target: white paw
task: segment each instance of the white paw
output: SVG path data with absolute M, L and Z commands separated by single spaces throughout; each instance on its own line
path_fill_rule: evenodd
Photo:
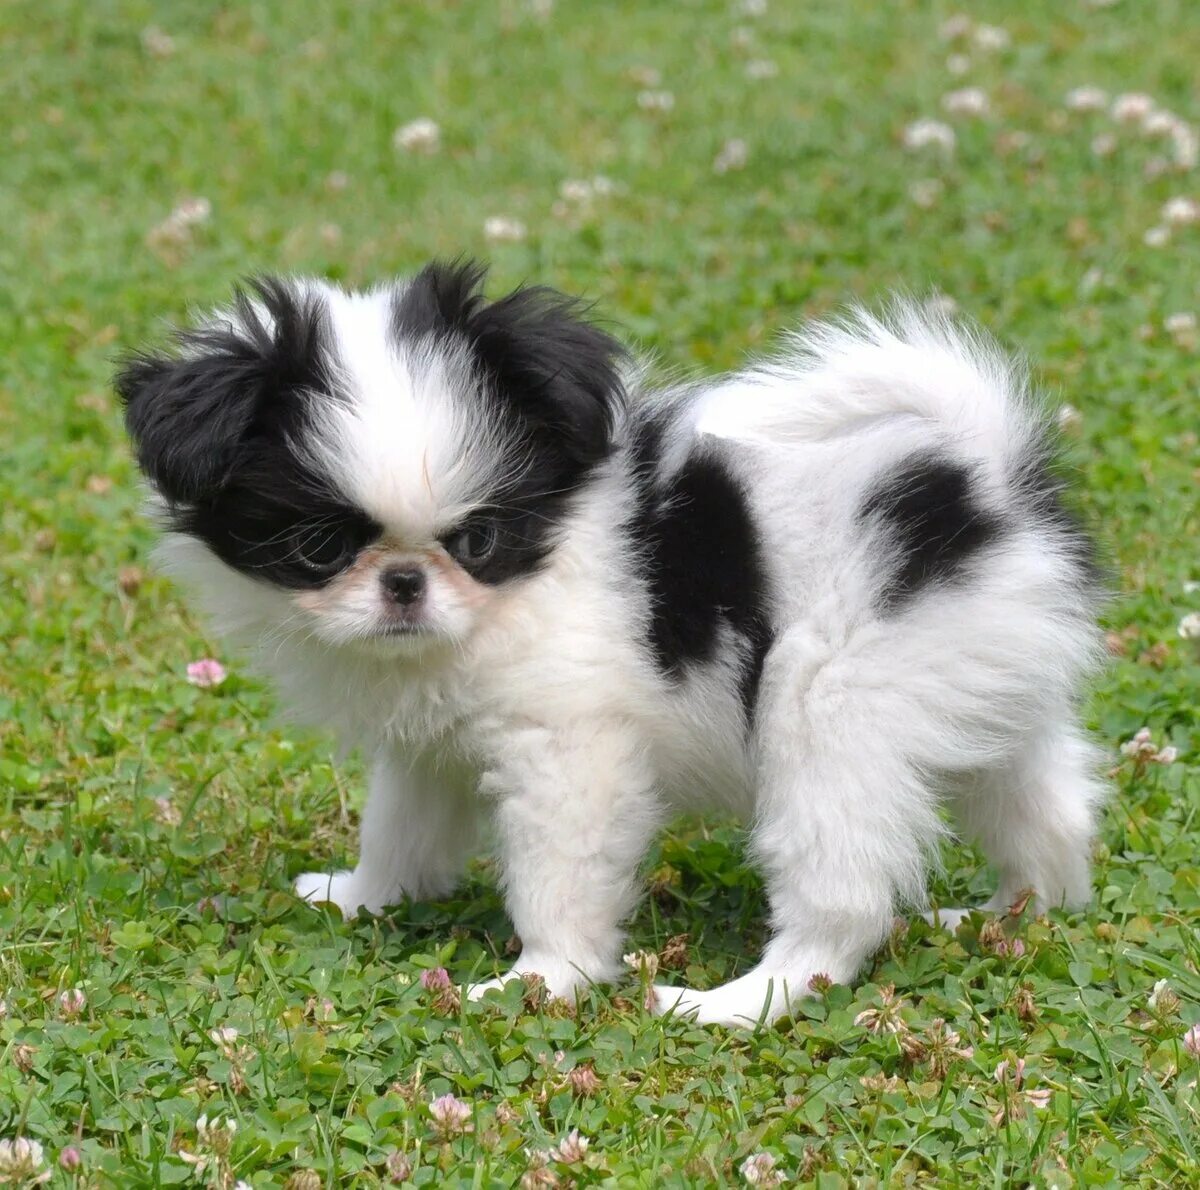
M 935 927 L 954 933 L 962 922 L 968 918 L 971 913 L 977 911 L 970 908 L 965 907 L 961 908 L 940 908 L 926 912 L 922 916 L 926 922 Z M 979 911 L 986 912 L 982 907 Z
M 521 955 L 509 971 L 498 977 L 489 980 L 467 985 L 466 994 L 469 1000 L 479 1000 L 489 991 L 500 989 L 512 980 L 520 979 L 527 975 L 536 975 L 540 977 L 549 996 L 557 998 L 574 999 L 576 992 L 589 982 L 576 966 L 559 959 Z
M 345 919 L 355 918 L 361 908 L 375 915 L 383 911 L 384 905 L 378 897 L 364 892 L 353 870 L 331 873 L 306 873 L 296 878 L 294 888 L 299 898 L 315 903 L 328 902 L 336 905 Z
M 467 1000 L 477 1001 L 483 998 L 490 991 L 502 989 L 508 981 L 516 977 L 515 973 L 511 972 L 506 976 L 495 978 L 478 983 L 466 984 L 465 989 Z
M 753 973 L 709 991 L 655 984 L 653 989 L 654 1014 L 660 1016 L 668 1014 L 690 1018 L 702 1025 L 720 1025 L 745 1029 L 772 1023 L 790 1011 L 790 1004 L 808 993 L 806 980 L 789 980 L 783 976 L 771 978 Z

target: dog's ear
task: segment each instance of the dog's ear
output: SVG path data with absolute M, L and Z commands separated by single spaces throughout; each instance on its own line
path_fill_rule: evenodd
M 177 351 L 136 353 L 125 360 L 113 383 L 125 407 L 125 420 L 142 470 L 166 498 L 173 503 L 194 503 L 216 495 L 236 470 L 249 440 L 296 415 L 298 393 L 329 386 L 325 304 L 277 279 L 256 279 L 250 283 L 253 297 L 239 290 L 230 313 L 216 316 L 201 328 L 177 333 Z
M 487 268 L 472 260 L 428 265 L 399 296 L 394 309 L 393 325 L 400 337 L 452 331 L 464 336 L 497 396 L 526 424 L 548 432 L 557 448 L 576 464 L 591 465 L 608 454 L 615 419 L 624 397 L 620 369 L 626 354 L 618 341 L 586 320 L 584 304 L 549 287 L 525 287 L 489 304 L 480 293 Z

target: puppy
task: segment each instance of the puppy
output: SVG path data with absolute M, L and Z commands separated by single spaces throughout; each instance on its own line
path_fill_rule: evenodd
M 165 350 L 130 357 L 116 380 L 135 449 L 166 523 L 165 559 L 228 634 L 248 644 L 295 712 L 371 755 L 371 777 L 355 869 L 299 876 L 297 893 L 351 913 L 452 891 L 486 819 L 495 837 L 506 904 L 524 948 L 511 970 L 471 994 L 534 971 L 557 996 L 615 976 L 642 855 L 665 818 L 686 808 L 742 815 L 768 888 L 772 938 L 752 971 L 714 990 L 655 988 L 658 1008 L 725 1024 L 777 1019 L 817 974 L 848 982 L 888 934 L 897 911 L 923 901 L 924 876 L 951 814 L 999 871 L 998 907 L 1033 888 L 1040 906 L 1076 905 L 1089 897 L 1089 848 L 1102 787 L 1075 709 L 1081 683 L 1098 656 L 1097 583 L 1089 543 L 1061 504 L 1045 428 L 1020 372 L 977 334 L 908 307 L 812 327 L 786 340 L 775 358 L 728 377 L 657 390 L 573 301 L 547 288 L 525 288 L 488 302 L 477 263 L 433 263 L 408 281 L 358 294 L 315 280 L 262 280 Z

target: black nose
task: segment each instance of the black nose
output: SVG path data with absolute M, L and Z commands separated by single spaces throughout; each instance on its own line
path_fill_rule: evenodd
M 389 597 L 398 604 L 407 605 L 416 602 L 424 592 L 426 583 L 423 571 L 414 567 L 386 569 L 381 575 L 381 582 Z

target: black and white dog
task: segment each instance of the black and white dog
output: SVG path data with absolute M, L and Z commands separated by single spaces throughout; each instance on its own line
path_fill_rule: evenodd
M 886 936 L 899 907 L 922 903 L 925 868 L 943 833 L 943 804 L 999 870 L 998 907 L 1029 887 L 1045 907 L 1086 900 L 1094 816 L 1103 792 L 1074 704 L 1098 651 L 1096 579 L 1088 543 L 1060 503 L 1043 422 L 1020 372 L 977 334 L 910 307 L 801 330 L 769 360 L 730 376 L 658 391 L 571 299 L 538 287 L 486 301 L 477 264 L 432 264 L 410 280 L 361 294 L 303 278 L 260 282 L 162 352 L 131 357 L 117 380 L 136 450 L 169 527 L 164 555 L 225 631 L 249 644 L 292 708 L 374 758 L 357 867 L 299 877 L 296 891 L 353 913 L 452 890 L 485 819 L 494 831 L 505 897 L 524 950 L 505 978 L 536 971 L 555 995 L 614 976 L 642 855 L 666 816 L 704 806 L 743 815 L 769 890 L 772 938 L 754 970 L 714 990 L 657 988 L 658 1005 L 717 1023 L 777 1018 L 819 973 L 846 982 Z

